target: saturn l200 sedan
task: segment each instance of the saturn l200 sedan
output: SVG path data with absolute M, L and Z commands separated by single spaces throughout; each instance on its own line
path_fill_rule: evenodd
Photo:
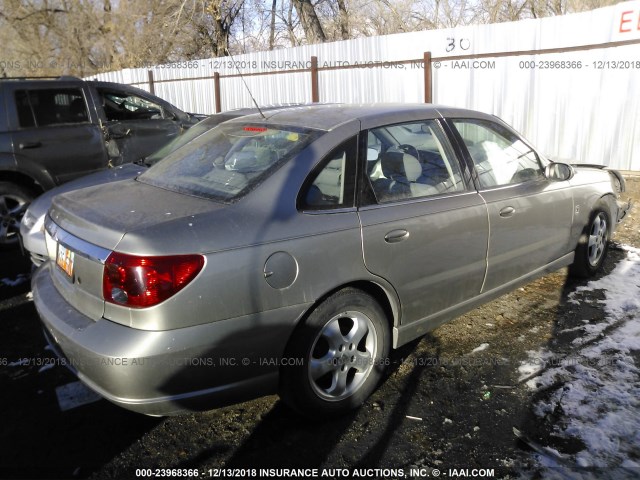
M 336 415 L 361 405 L 380 381 L 389 351 L 421 336 L 445 322 L 544 273 L 569 265 L 572 274 L 592 276 L 603 265 L 610 236 L 630 206 L 618 200 L 625 184 L 618 172 L 592 166 L 574 166 L 546 161 L 526 141 L 496 117 L 468 110 L 422 105 L 327 105 L 271 111 L 225 122 L 164 159 L 136 178 L 74 191 L 55 197 L 45 223 L 49 259 L 33 277 L 34 300 L 50 344 L 84 383 L 110 401 L 128 409 L 157 416 L 210 408 L 277 391 L 294 408 L 306 414 Z

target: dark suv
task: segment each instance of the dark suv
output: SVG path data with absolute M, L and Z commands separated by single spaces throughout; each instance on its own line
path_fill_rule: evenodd
M 182 111 L 162 99 L 137 88 L 109 82 L 87 81 L 72 77 L 59 77 L 47 79 L 0 79 L 0 248 L 16 244 L 20 218 L 29 202 L 39 194 L 57 185 L 95 171 L 144 158 L 160 148 L 202 118 Z

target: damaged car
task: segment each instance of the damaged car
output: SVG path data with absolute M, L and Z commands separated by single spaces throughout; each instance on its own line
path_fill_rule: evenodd
M 88 81 L 73 77 L 53 77 L 49 78 L 0 78 L 0 156 L 0 248 L 15 248 L 18 244 L 19 223 L 30 202 L 37 196 L 54 187 L 91 173 L 142 159 L 177 137 L 204 117 L 184 112 L 156 96 L 135 87 L 110 82 Z
M 45 220 L 48 259 L 32 279 L 33 298 L 50 345 L 82 382 L 108 400 L 127 409 L 151 415 L 168 415 L 211 408 L 277 392 L 294 409 L 308 415 L 339 415 L 361 406 L 382 379 L 389 352 L 466 312 L 548 272 L 569 266 L 572 275 L 591 276 L 602 267 L 611 235 L 631 205 L 619 199 L 625 184 L 616 171 L 550 162 L 502 120 L 479 112 L 436 105 L 315 105 L 241 117 L 218 126 L 163 159 L 136 178 L 57 195 Z

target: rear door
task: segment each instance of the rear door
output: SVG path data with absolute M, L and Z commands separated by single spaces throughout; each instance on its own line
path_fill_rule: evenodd
M 7 94 L 14 98 L 9 101 L 14 153 L 20 169 L 31 173 L 36 178 L 49 177 L 51 184 L 42 186 L 47 188 L 107 167 L 107 157 L 102 133 L 93 107 L 85 89 L 76 83 L 64 82 L 44 82 L 35 86 L 21 87 L 20 84 L 12 85 Z
M 178 136 L 182 131 L 183 127 L 178 117 L 154 98 L 115 87 L 103 88 L 96 88 L 100 104 L 102 105 L 109 146 L 109 153 L 114 165 L 136 161 L 150 155 Z
M 401 302 L 401 321 L 403 325 L 432 316 L 479 294 L 485 273 L 488 236 L 488 224 L 485 204 L 479 194 L 468 184 L 466 167 L 459 162 L 438 120 L 428 119 L 404 124 L 388 125 L 371 129 L 362 136 L 368 139 L 366 149 L 367 165 L 359 211 L 362 226 L 364 259 L 368 270 L 385 279 L 395 287 Z M 435 326 L 435 321 L 424 324 L 425 331 Z
M 502 123 L 484 119 L 455 118 L 449 120 L 475 167 L 477 173 L 476 181 L 480 194 L 487 203 L 491 233 L 488 256 L 488 269 L 483 293 L 526 275 L 556 260 L 569 251 L 569 237 L 573 214 L 573 199 L 568 182 L 549 181 L 544 175 L 542 165 L 536 152 L 512 130 Z

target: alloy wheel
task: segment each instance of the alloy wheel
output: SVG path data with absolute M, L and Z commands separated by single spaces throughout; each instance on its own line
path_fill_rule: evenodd
M 604 213 L 600 212 L 593 221 L 588 240 L 588 259 L 591 266 L 597 266 L 605 250 L 608 239 L 608 228 L 606 215 Z
M 314 342 L 309 360 L 308 369 L 309 379 L 313 390 L 321 398 L 331 401 L 338 401 L 353 395 L 363 384 L 370 374 L 378 349 L 376 333 L 374 325 L 370 318 L 361 312 L 353 311 L 347 311 L 334 316 L 326 323 L 317 336 Z

